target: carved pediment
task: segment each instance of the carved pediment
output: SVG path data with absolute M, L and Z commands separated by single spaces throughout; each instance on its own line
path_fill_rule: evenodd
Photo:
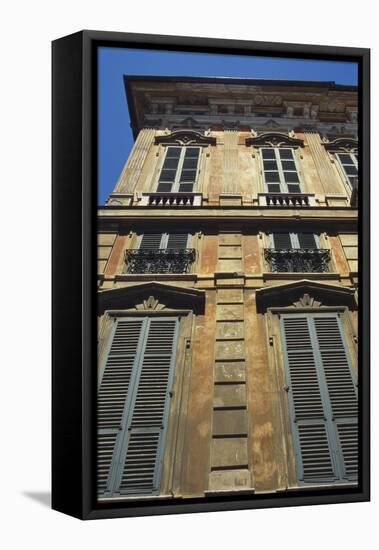
M 358 150 L 358 140 L 350 138 L 345 138 L 341 137 L 334 140 L 330 142 L 324 142 L 323 144 L 326 150 L 335 153 L 356 153 Z
M 189 145 L 199 145 L 201 146 L 216 145 L 216 137 L 206 136 L 200 132 L 191 130 L 178 130 L 166 135 L 156 136 L 155 139 L 155 144 L 170 145 L 178 145 L 182 146 Z
M 313 308 L 318 308 L 322 306 L 333 307 L 344 306 L 353 310 L 357 308 L 354 289 L 342 286 L 327 284 L 303 279 L 303 280 L 280 285 L 270 286 L 262 288 L 256 291 L 256 302 L 258 312 L 263 313 L 269 308 L 278 307 Z
M 291 137 L 287 134 L 282 133 L 278 132 L 264 132 L 256 136 L 247 138 L 245 142 L 247 146 L 262 147 L 279 147 L 283 146 L 296 147 L 303 147 L 304 143 L 303 140 Z
M 135 309 L 136 310 L 162 310 L 166 308 L 173 309 L 188 309 L 196 312 L 200 312 L 204 310 L 205 298 L 205 292 L 200 290 L 153 282 L 149 282 L 126 287 L 122 287 L 104 290 L 98 293 L 98 311 L 100 315 L 107 310 Z

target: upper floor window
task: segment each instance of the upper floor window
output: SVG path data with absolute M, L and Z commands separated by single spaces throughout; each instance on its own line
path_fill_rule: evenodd
M 293 151 L 291 148 L 267 148 L 263 147 L 261 151 L 264 179 L 266 186 L 268 192 L 279 193 L 299 193 L 301 192 L 299 175 Z
M 166 152 L 162 168 L 158 180 L 157 192 L 181 192 L 186 193 L 193 192 L 197 180 L 201 147 L 183 146 L 167 146 Z
M 336 153 L 336 157 L 338 160 L 344 174 L 351 188 L 353 188 L 358 176 L 358 155 L 354 153 Z

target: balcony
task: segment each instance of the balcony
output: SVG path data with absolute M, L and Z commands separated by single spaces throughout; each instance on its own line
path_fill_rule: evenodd
M 329 271 L 330 251 L 326 249 L 271 249 L 264 249 L 264 254 L 265 260 L 270 264 L 271 272 L 286 272 L 323 273 Z
M 304 207 L 315 206 L 314 194 L 302 193 L 259 193 L 258 196 L 259 206 L 269 206 L 289 208 L 298 207 Z
M 200 193 L 171 192 L 163 193 L 156 192 L 154 193 L 143 193 L 139 206 L 166 207 L 186 207 L 201 206 L 202 200 L 202 194 Z
M 190 266 L 195 259 L 195 249 L 160 249 L 156 250 L 150 249 L 132 249 L 125 252 L 126 268 L 125 272 L 129 274 L 182 274 L 188 272 Z

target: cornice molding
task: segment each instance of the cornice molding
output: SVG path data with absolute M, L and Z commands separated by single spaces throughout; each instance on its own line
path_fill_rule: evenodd
M 116 310 L 134 308 L 137 310 L 157 309 L 161 310 L 167 307 L 174 309 L 189 309 L 195 312 L 203 312 L 205 303 L 205 291 L 154 282 L 146 283 L 100 291 L 98 295 L 98 312 L 100 315 L 107 310 L 118 309 Z
M 256 296 L 257 312 L 264 313 L 268 308 L 279 307 L 292 307 L 296 309 L 303 307 L 314 307 L 327 306 L 334 307 L 345 306 L 352 310 L 358 309 L 355 297 L 355 292 L 352 288 L 313 281 L 304 279 L 299 281 L 286 284 L 266 287 L 256 290 Z
M 156 136 L 154 143 L 164 145 L 178 145 L 182 146 L 187 145 L 199 145 L 201 146 L 216 145 L 216 137 L 206 136 L 199 132 L 191 130 L 178 130 L 166 135 Z
M 271 147 L 279 147 L 283 146 L 294 147 L 304 147 L 304 142 L 303 140 L 291 137 L 287 134 L 282 133 L 278 132 L 264 132 L 256 136 L 246 138 L 245 142 L 247 146 L 262 147 L 266 146 Z

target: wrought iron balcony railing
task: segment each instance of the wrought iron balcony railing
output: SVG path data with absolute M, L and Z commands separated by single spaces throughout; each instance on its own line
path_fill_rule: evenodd
M 329 272 L 330 251 L 326 249 L 271 249 L 264 249 L 264 257 L 269 264 L 272 272 L 302 272 L 306 273 L 317 272 Z
M 156 250 L 150 249 L 135 249 L 127 250 L 125 255 L 126 263 L 126 273 L 133 274 L 143 274 L 152 273 L 156 274 L 183 273 L 187 273 L 189 268 L 195 257 L 195 249 L 160 249 Z

